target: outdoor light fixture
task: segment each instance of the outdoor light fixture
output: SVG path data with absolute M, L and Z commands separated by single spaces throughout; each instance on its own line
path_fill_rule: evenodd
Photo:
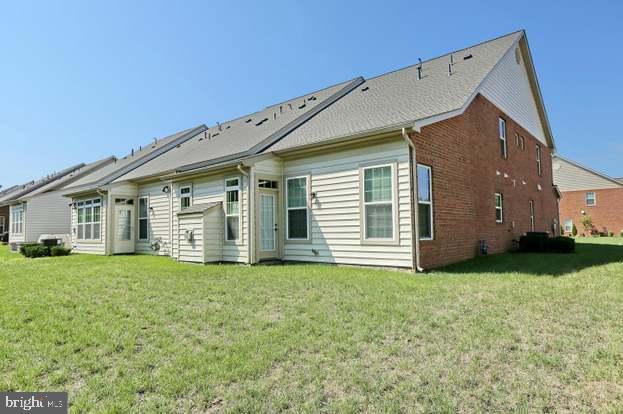
M 170 187 L 167 185 L 163 187 L 162 190 L 163 193 L 168 194 L 170 191 Z

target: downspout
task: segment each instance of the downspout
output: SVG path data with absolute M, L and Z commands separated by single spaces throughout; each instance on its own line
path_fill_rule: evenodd
M 409 161 L 410 179 L 412 184 L 410 194 L 411 207 L 410 211 L 411 215 L 411 228 L 412 250 L 413 266 L 414 272 L 423 272 L 424 270 L 421 266 L 419 223 L 419 206 L 417 201 L 418 189 L 417 162 L 417 155 L 415 145 L 408 135 L 405 128 L 402 128 L 402 136 L 409 146 Z
M 254 173 L 251 167 L 249 167 L 249 172 L 245 171 L 244 163 L 239 163 L 237 166 L 238 171 L 245 177 L 247 178 L 248 192 L 248 207 L 247 211 L 249 225 L 248 226 L 248 233 L 247 237 L 248 243 L 248 264 L 251 264 L 255 262 L 255 216 L 254 212 L 255 200 L 255 184 Z M 245 206 L 242 204 L 242 211 L 244 211 Z
M 96 189 L 96 193 L 100 196 L 102 200 L 106 200 L 106 224 L 105 228 L 104 247 L 104 254 L 109 256 L 109 251 L 112 252 L 111 247 L 108 242 L 110 234 L 111 222 L 111 208 L 108 195 L 99 189 Z

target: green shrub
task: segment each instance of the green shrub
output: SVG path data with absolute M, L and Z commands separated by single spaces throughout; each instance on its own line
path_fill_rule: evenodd
M 31 258 L 46 257 L 50 255 L 50 249 L 42 244 L 28 244 L 20 247 L 20 252 L 26 257 Z
M 568 237 L 560 236 L 553 238 L 547 239 L 546 248 L 548 252 L 559 253 L 571 253 L 575 252 L 575 239 Z
M 614 232 L 609 232 L 608 235 L 610 237 L 614 237 Z
M 67 256 L 71 253 L 71 249 L 60 246 L 54 246 L 50 248 L 50 255 L 55 257 L 58 256 Z
M 23 255 L 28 257 L 26 254 L 26 250 L 30 248 L 40 246 L 40 244 L 36 243 L 26 243 L 19 246 L 19 252 Z
M 576 226 L 574 223 L 572 229 L 572 234 L 574 237 L 578 235 L 578 231 Z
M 527 233 L 529 234 L 520 237 L 519 248 L 521 252 L 531 252 L 536 253 L 541 252 L 545 252 L 546 250 L 548 235 L 547 233 Z

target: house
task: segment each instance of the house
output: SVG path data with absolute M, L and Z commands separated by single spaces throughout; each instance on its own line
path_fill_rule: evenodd
M 572 235 L 574 226 L 579 234 L 589 235 L 593 233 L 599 233 L 606 234 L 611 233 L 620 234 L 623 230 L 623 182 L 556 154 L 553 163 L 554 181 L 561 191 L 560 208 L 560 217 L 562 221 L 563 232 L 568 235 Z M 582 220 L 589 216 L 593 225 L 592 229 L 585 229 Z
M 0 208 L 0 242 L 8 242 L 8 234 L 10 213 L 10 209 L 8 205 L 2 205 Z M 4 199 L 9 197 L 11 193 L 18 190 L 19 186 L 16 185 L 0 191 L 0 200 Z
M 126 173 L 81 189 L 66 192 L 72 199 L 72 228 L 74 251 L 104 254 L 133 253 L 166 255 L 181 261 L 254 263 L 276 260 L 397 267 L 416 269 L 431 268 L 473 257 L 486 251 L 493 253 L 506 251 L 519 236 L 529 231 L 556 232 L 559 226 L 556 189 L 552 177 L 551 155 L 555 147 L 525 32 L 519 31 L 370 79 L 360 77 L 268 107 L 249 115 L 214 125 Z M 96 206 L 101 213 L 96 221 L 89 211 Z

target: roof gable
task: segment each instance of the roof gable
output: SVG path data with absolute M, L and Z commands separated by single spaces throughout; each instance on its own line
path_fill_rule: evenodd
M 562 192 L 588 190 L 618 188 L 623 188 L 623 184 L 617 180 L 580 164 L 557 155 L 553 157 L 553 170 L 554 182 Z

